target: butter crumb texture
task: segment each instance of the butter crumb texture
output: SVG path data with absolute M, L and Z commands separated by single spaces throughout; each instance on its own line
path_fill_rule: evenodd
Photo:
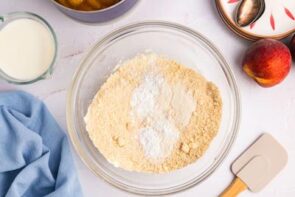
M 95 146 L 107 160 L 115 166 L 132 171 L 158 173 L 171 171 L 182 168 L 194 162 L 206 152 L 210 143 L 216 135 L 220 125 L 222 109 L 222 101 L 217 87 L 195 71 L 167 58 L 151 53 L 139 55 L 120 64 L 119 68 L 112 74 L 102 86 L 91 103 L 85 116 L 86 128 L 90 138 Z

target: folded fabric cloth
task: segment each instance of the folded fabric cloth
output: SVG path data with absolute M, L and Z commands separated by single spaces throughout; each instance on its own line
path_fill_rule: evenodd
M 17 197 L 21 196 L 28 197 L 39 197 L 43 196 L 54 197 L 78 197 L 82 196 L 80 185 L 77 176 L 66 135 L 58 125 L 42 102 L 29 94 L 22 92 L 2 92 L 0 95 L 0 197 Z

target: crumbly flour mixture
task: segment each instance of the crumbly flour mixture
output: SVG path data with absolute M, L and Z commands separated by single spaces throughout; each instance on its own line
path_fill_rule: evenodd
M 98 92 L 90 105 L 86 117 L 85 115 L 86 128 L 93 143 L 109 162 L 116 166 L 131 171 L 160 173 L 172 171 L 183 167 L 195 161 L 202 156 L 207 149 L 210 143 L 218 131 L 220 123 L 222 110 L 222 101 L 217 87 L 199 74 L 192 70 L 174 61 L 152 53 L 147 54 L 142 54 L 124 62 L 108 79 L 102 86 Z

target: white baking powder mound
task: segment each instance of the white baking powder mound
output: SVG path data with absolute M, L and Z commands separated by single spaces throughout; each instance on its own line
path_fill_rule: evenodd
M 146 157 L 153 159 L 162 159 L 168 156 L 173 149 L 173 147 L 178 140 L 179 136 L 179 131 L 175 125 L 184 126 L 188 123 L 192 113 L 195 108 L 195 103 L 192 95 L 187 92 L 184 87 L 179 84 L 173 87 L 166 82 L 163 76 L 157 73 L 148 73 L 143 78 L 142 82 L 134 91 L 130 102 L 132 109 L 131 116 L 137 121 L 144 123 L 144 124 L 139 130 L 139 141 L 142 146 Z

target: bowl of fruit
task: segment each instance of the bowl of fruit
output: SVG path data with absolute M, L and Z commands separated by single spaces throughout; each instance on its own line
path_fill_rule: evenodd
M 88 23 L 99 23 L 106 22 L 121 16 L 130 10 L 139 0 L 51 0 L 59 10 L 60 10 L 65 14 L 70 17 L 81 22 Z

